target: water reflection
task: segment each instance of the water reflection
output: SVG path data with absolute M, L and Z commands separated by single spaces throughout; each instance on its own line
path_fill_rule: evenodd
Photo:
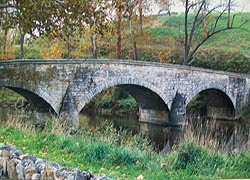
M 134 134 L 138 133 L 140 129 L 140 126 L 138 120 L 138 116 L 136 115 L 106 115 L 90 112 L 86 113 L 80 113 L 79 116 L 79 122 L 80 126 L 87 124 L 91 127 L 96 127 L 100 126 L 102 121 L 109 121 L 113 123 L 115 128 L 117 129 L 121 129 L 121 130 L 125 129 L 130 131 Z
M 165 127 L 148 123 L 141 123 L 137 120 L 139 119 L 137 115 L 102 115 L 95 113 L 81 113 L 79 116 L 80 123 L 78 124 L 82 125 L 86 124 L 90 127 L 97 127 L 101 125 L 103 120 L 109 121 L 113 123 L 115 128 L 119 130 L 124 130 L 130 131 L 135 134 L 141 131 L 146 132 L 154 145 L 156 150 L 160 151 L 161 149 L 165 152 L 169 151 L 173 145 L 179 141 L 179 139 L 184 137 L 190 140 L 194 140 L 202 145 L 209 145 L 208 143 L 216 142 L 218 144 L 213 144 L 214 148 L 216 146 L 224 151 L 229 151 L 235 148 L 240 149 L 250 149 L 250 125 L 245 123 L 236 123 L 232 121 L 198 120 L 189 123 L 189 125 L 184 127 Z M 17 116 L 25 121 L 34 121 L 34 114 L 29 111 L 26 111 L 22 109 L 18 109 L 6 107 L 0 107 L 0 120 L 2 121 L 11 120 Z
M 140 132 L 141 131 L 145 132 L 151 140 L 153 145 L 154 145 L 156 151 L 162 150 L 165 146 L 165 150 L 169 150 L 176 141 L 179 136 L 180 132 L 180 127 L 165 127 L 157 124 L 153 124 L 149 123 L 139 122 L 139 117 L 136 115 L 106 115 L 95 113 L 88 113 L 84 112 L 86 113 L 81 113 L 79 117 L 80 123 L 80 125 L 87 124 L 91 127 L 96 127 L 100 126 L 102 121 L 109 121 L 113 123 L 114 127 L 118 130 L 122 130 L 124 129 L 132 132 L 132 134 L 136 134 Z

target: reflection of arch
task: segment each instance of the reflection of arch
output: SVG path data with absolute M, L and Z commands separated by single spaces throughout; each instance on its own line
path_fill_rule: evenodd
M 100 93 L 104 90 L 115 86 L 122 85 L 134 85 L 143 87 L 153 92 L 159 96 L 166 105 L 167 107 L 168 102 L 167 98 L 162 91 L 153 85 L 149 83 L 138 79 L 128 78 L 119 78 L 121 79 L 116 79 L 109 82 L 103 83 L 101 85 L 97 85 L 97 87 L 89 92 L 89 93 L 85 95 L 85 98 L 81 100 L 78 106 L 78 112 L 80 112 L 87 103 L 95 96 Z
M 54 112 L 58 113 L 56 109 L 56 105 L 53 99 L 45 92 L 39 89 L 34 90 L 34 87 L 30 85 L 27 83 L 23 83 L 18 81 L 12 82 L 1 82 L 0 80 L 0 86 L 3 87 L 10 89 L 16 92 L 24 97 L 28 100 L 31 100 L 32 102 L 32 98 L 36 99 L 37 103 L 38 101 L 40 102 L 47 106 L 51 107 L 52 108 Z M 30 94 L 30 99 L 29 97 Z
M 210 89 L 214 89 L 220 91 L 225 94 L 226 97 L 228 97 L 233 105 L 234 109 L 236 109 L 236 103 L 235 99 L 232 95 L 227 93 L 226 90 L 226 86 L 223 86 L 223 84 L 216 84 L 216 87 L 210 86 L 211 87 L 207 86 L 201 86 L 195 89 L 195 91 L 193 91 L 191 95 L 187 97 L 186 102 L 186 107 L 194 97 L 202 92 Z

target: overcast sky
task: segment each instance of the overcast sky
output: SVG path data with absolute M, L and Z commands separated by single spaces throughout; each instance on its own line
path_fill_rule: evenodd
M 232 9 L 236 12 L 242 12 L 240 11 L 246 12 L 250 12 L 250 0 L 233 0 L 235 4 L 235 7 Z M 175 5 L 171 7 L 171 11 L 174 12 L 184 12 L 184 8 L 182 3 L 176 3 L 179 1 L 175 0 L 171 0 L 173 1 Z M 156 14 L 159 10 L 161 8 L 157 7 L 154 7 L 153 9 L 153 13 Z M 217 0 L 212 0 L 214 3 L 215 4 L 221 1 Z

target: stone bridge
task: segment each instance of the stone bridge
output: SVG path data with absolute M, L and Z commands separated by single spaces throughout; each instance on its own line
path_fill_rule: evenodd
M 126 90 L 134 97 L 138 104 L 139 110 L 139 121 L 165 125 L 186 125 L 186 109 L 190 102 L 196 95 L 201 94 L 204 98 L 207 104 L 207 110 L 210 115 L 214 113 L 220 118 L 233 120 L 239 117 L 239 114 L 243 108 L 249 104 L 250 92 L 250 75 L 238 74 L 184 66 L 149 62 L 145 62 L 125 60 L 69 60 L 16 60 L 0 61 L 0 87 L 6 87 L 20 94 L 33 104 L 37 111 L 51 111 L 63 117 L 70 122 L 72 126 L 78 126 L 78 114 L 92 98 L 102 91 L 111 87 L 118 86 Z

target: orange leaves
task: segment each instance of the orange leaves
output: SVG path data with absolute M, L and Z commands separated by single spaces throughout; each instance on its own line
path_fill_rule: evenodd
M 6 48 L 6 50 L 5 51 L 1 49 L 0 52 L 0 60 L 2 60 L 15 59 L 15 57 L 16 47 L 12 46 L 13 47 Z
M 64 46 L 62 46 L 60 42 L 57 41 L 53 43 L 50 47 L 46 48 L 41 48 L 40 50 L 41 56 L 46 59 L 52 58 L 50 59 L 57 59 L 61 58 L 63 54 L 66 50 L 65 50 Z
M 164 50 L 159 53 L 158 58 L 159 56 L 159 60 L 160 62 L 171 63 L 175 63 L 176 61 L 171 57 L 173 57 L 174 49 L 172 48 L 166 51 L 164 51 Z

